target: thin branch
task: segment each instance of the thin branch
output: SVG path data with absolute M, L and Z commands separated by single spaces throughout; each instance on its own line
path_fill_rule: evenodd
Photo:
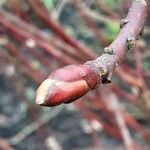
M 107 16 L 109 16 L 111 18 L 119 18 L 119 15 L 116 13 L 109 7 L 101 0 L 95 0 L 95 2 L 103 12 L 105 12 Z
M 3 150 L 14 150 L 7 142 L 7 141 L 1 138 L 0 139 L 0 149 Z
M 17 145 L 18 144 L 24 139 L 34 132 L 36 131 L 42 126 L 48 122 L 53 118 L 56 116 L 62 111 L 63 107 L 62 105 L 61 107 L 57 107 L 59 108 L 53 110 L 51 113 L 52 114 L 46 113 L 44 114 L 36 120 L 35 121 L 28 125 L 20 131 L 14 136 L 7 140 L 9 144 L 13 145 Z
M 33 35 L 28 32 L 25 32 L 25 31 L 21 29 L 16 27 L 13 23 L 10 22 L 4 17 L 2 12 L 0 12 L 0 23 L 2 27 L 3 27 L 11 33 L 15 35 L 14 38 L 19 41 L 22 41 L 30 39 L 34 40 L 36 45 L 43 49 L 44 50 L 49 54 L 53 56 L 59 60 L 62 64 L 75 63 L 76 63 L 78 62 L 74 59 L 72 59 L 64 54 L 64 53 L 58 50 L 51 45 L 50 45 L 46 42 L 41 40 L 41 39 L 38 38 L 33 36 Z
M 75 48 L 79 50 L 80 50 L 80 52 L 86 56 L 90 57 L 91 58 L 96 58 L 96 54 L 92 51 L 90 51 L 90 49 L 86 47 L 82 44 L 81 44 L 75 39 L 70 36 L 64 32 L 63 28 L 51 17 L 53 16 L 51 16 L 47 13 L 46 13 L 44 8 L 39 6 L 38 3 L 40 3 L 40 1 L 36 0 L 37 1 L 33 0 L 27 0 L 27 1 L 31 6 L 35 12 L 41 19 L 42 20 L 43 20 L 50 29 L 63 40 L 67 43 L 74 47 Z
M 56 6 L 52 12 L 51 13 L 54 18 L 56 19 L 54 20 L 59 20 L 60 15 L 63 9 L 68 2 L 70 0 L 62 0 L 58 1 L 58 2 Z
M 59 48 L 64 52 L 69 55 L 76 58 L 77 59 L 81 60 L 81 57 L 83 60 L 83 57 L 79 56 L 77 50 L 66 43 L 60 40 L 53 37 L 52 39 L 51 34 L 46 33 L 38 29 L 37 27 L 30 23 L 25 21 L 10 13 L 9 12 L 2 9 L 1 8 L 0 12 L 5 18 L 14 24 L 19 28 L 20 28 L 25 31 L 30 33 L 31 37 L 33 36 L 39 39 L 39 40 L 48 42 L 48 44 L 53 45 Z
M 144 86 L 144 81 L 140 78 L 136 76 L 135 76 L 129 72 L 125 72 L 128 70 L 123 70 L 123 68 L 119 67 L 118 67 L 116 71 L 116 75 L 121 79 L 127 83 L 131 85 L 139 88 L 143 88 Z M 125 75 L 125 79 L 124 77 Z
M 90 17 L 97 21 L 109 24 L 110 22 L 114 22 L 119 23 L 119 19 L 113 19 L 107 16 L 96 12 L 92 10 L 87 7 L 86 8 L 86 14 Z M 150 30 L 148 26 L 147 25 L 144 29 L 144 34 L 150 34 Z
M 90 29 L 92 30 L 97 37 L 97 38 L 101 43 L 103 47 L 104 45 L 104 47 L 109 45 L 109 43 L 103 31 L 97 27 L 96 23 L 87 13 L 87 7 L 83 4 L 81 4 L 80 0 L 74 0 L 73 3 L 76 9 L 77 9 L 81 16 L 84 21 L 89 28 Z
M 143 82 L 144 84 L 144 79 L 143 75 L 142 71 L 143 73 L 142 62 L 142 53 L 140 48 L 138 47 L 137 47 L 135 52 L 134 53 L 135 57 L 133 58 L 135 58 L 135 62 L 137 74 L 138 76 Z
M 121 134 L 123 139 L 124 144 L 126 148 L 126 150 L 135 150 L 132 139 L 131 138 L 130 134 L 125 121 L 124 118 L 123 114 L 120 107 L 119 102 L 117 98 L 114 94 L 109 94 L 108 97 L 110 98 L 105 99 L 106 107 L 107 105 L 108 109 L 114 113 L 115 119 Z
M 21 52 L 20 54 L 18 50 L 13 43 L 9 42 L 8 43 L 4 45 L 4 48 L 8 49 L 11 54 L 19 60 L 22 65 L 24 65 L 24 69 L 26 66 L 29 70 L 30 68 L 30 74 L 36 75 L 35 76 L 34 80 L 37 82 L 44 80 L 46 77 L 46 76 L 43 72 L 32 67 L 31 62 L 27 60 L 24 56 L 23 54 L 22 56 Z

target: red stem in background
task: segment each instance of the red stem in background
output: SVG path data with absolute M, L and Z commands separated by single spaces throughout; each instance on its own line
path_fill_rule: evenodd
M 19 41 L 24 41 L 28 39 L 33 39 L 36 43 L 36 45 L 43 49 L 49 54 L 53 56 L 59 60 L 62 64 L 75 63 L 79 63 L 76 60 L 70 59 L 71 58 L 67 56 L 63 53 L 47 43 L 43 41 L 38 39 L 39 38 L 34 37 L 28 32 L 26 32 L 22 30 L 6 20 L 0 12 L 0 24 L 13 35 L 15 35 L 15 39 Z
M 143 84 L 143 86 L 146 86 L 144 80 L 143 72 L 142 63 L 142 49 L 141 48 L 137 46 L 137 47 L 134 53 L 135 57 L 134 56 L 135 60 L 136 70 L 138 77 L 142 80 Z
M 24 57 L 17 49 L 10 41 L 9 43 L 7 43 L 4 47 L 9 50 L 11 54 L 17 58 L 22 64 L 22 66 L 23 64 L 25 69 L 26 67 L 29 68 L 30 72 L 31 75 L 32 73 L 35 78 L 33 79 L 37 82 L 44 80 L 46 77 L 43 72 L 42 72 L 38 70 L 34 69 L 29 61 L 30 60 L 28 60 L 25 58 Z M 27 70 L 26 68 L 25 70 Z
M 118 67 L 116 71 L 116 75 L 121 79 L 127 83 L 131 85 L 142 89 L 144 86 L 143 80 L 141 80 L 141 78 L 134 76 L 129 72 L 127 72 L 127 70 L 122 69 L 124 68 Z
M 55 21 L 54 20 L 47 12 L 46 14 L 44 8 L 39 7 L 39 6 L 35 0 L 27 0 L 28 2 L 31 6 L 35 12 L 46 24 L 52 31 L 66 42 L 72 46 L 80 51 L 80 53 L 84 54 L 84 55 L 89 57 L 87 58 L 96 58 L 96 54 L 94 52 L 90 51 L 91 50 L 87 48 L 82 44 L 81 44 L 76 40 L 64 32 L 64 31 L 60 25 Z M 38 2 L 39 4 L 39 1 Z
M 90 98 L 89 101 L 89 106 L 87 103 L 87 109 L 93 108 L 92 109 L 100 111 L 100 110 L 105 113 L 105 114 L 110 120 L 112 125 L 115 126 L 116 126 L 116 122 L 114 122 L 114 118 L 111 110 L 108 110 L 108 105 L 104 103 L 106 101 L 104 100 L 110 101 L 110 99 L 107 93 L 110 93 L 110 91 L 106 93 L 103 90 L 103 96 L 99 96 L 99 98 L 98 100 L 95 96 L 93 97 L 87 97 Z M 130 115 L 126 112 L 124 112 L 123 115 L 123 117 L 127 125 L 134 130 L 140 134 L 144 139 L 149 140 L 150 136 L 150 132 L 149 130 L 144 128 Z M 80 102 L 79 101 L 77 105 L 76 103 L 74 104 L 78 106 L 76 107 L 79 107 L 81 112 L 82 112 L 83 108 L 86 107 L 85 102 L 81 101 Z M 97 119 L 100 117 L 96 114 L 95 113 L 93 120 L 96 116 Z M 110 131 L 107 131 L 107 128 L 105 130 L 110 134 L 112 134 L 108 132 Z M 92 99 L 95 99 L 95 101 L 92 101 Z
M 30 20 L 27 13 L 21 8 L 21 3 L 19 1 L 15 0 L 13 0 L 9 1 L 9 2 L 11 6 L 11 9 L 21 18 L 27 21 L 31 21 Z
M 112 83 L 110 87 L 113 92 L 117 94 L 115 95 L 118 95 L 120 98 L 123 98 L 130 101 L 131 102 L 135 104 L 136 101 L 137 103 L 137 99 L 138 97 L 137 96 L 127 92 L 123 90 L 119 87 L 116 85 Z M 121 99 L 121 100 L 122 100 L 123 99 Z
M 103 2 L 102 1 L 104 0 L 95 0 L 96 3 L 103 12 L 107 14 L 106 15 L 110 17 L 110 18 L 117 19 L 119 18 L 119 15 L 116 13 L 109 7 Z
M 142 127 L 132 116 L 127 113 L 124 113 L 124 117 L 128 126 L 132 128 L 137 132 L 144 138 L 149 141 L 150 139 L 150 131 L 149 130 Z
M 25 31 L 31 33 L 29 34 L 33 34 L 30 36 L 33 36 L 39 39 L 40 40 L 45 41 L 51 45 L 53 45 L 59 48 L 60 49 L 66 54 L 76 59 L 81 61 L 82 60 L 85 58 L 81 56 L 83 55 L 78 55 L 78 54 L 77 50 L 66 43 L 54 37 L 51 37 L 51 34 L 47 33 L 46 34 L 37 28 L 37 27 L 30 23 L 23 20 L 8 12 L 4 10 L 0 10 L 0 11 L 5 18 L 14 24 L 18 27 Z
M 89 28 L 89 29 L 93 30 L 93 31 L 97 37 L 98 39 L 101 43 L 103 47 L 108 46 L 109 44 L 109 43 L 104 33 L 101 29 L 98 29 L 98 28 L 95 21 L 93 21 L 93 19 L 88 15 L 86 6 L 83 5 L 85 4 L 81 4 L 80 0 L 74 0 L 73 3 L 75 7 L 79 12 L 82 18 L 86 24 Z
M 0 139 L 0 149 L 3 150 L 14 150 L 7 142 L 7 141 L 1 138 Z
M 117 129 L 115 128 L 111 125 L 110 125 L 104 121 L 98 116 L 93 112 L 86 108 L 82 105 L 78 105 L 77 103 L 76 107 L 80 109 L 81 113 L 83 113 L 84 117 L 89 121 L 96 120 L 101 124 L 102 124 L 103 129 L 109 134 L 118 139 L 121 139 L 121 136 Z
M 116 123 L 118 127 L 118 128 L 120 131 L 122 138 L 122 139 L 127 150 L 137 150 L 134 147 L 133 142 L 131 138 L 130 133 L 126 124 L 124 117 L 123 112 L 120 107 L 118 99 L 114 94 L 110 94 L 108 93 L 105 100 L 103 100 L 108 109 L 114 114 L 114 117 L 116 121 Z
M 37 28 L 31 24 L 24 21 L 18 18 L 12 14 L 9 13 L 3 10 L 1 10 L 2 15 L 13 23 L 20 28 L 20 27 L 27 32 L 30 32 L 31 36 L 35 35 L 36 39 L 37 37 L 38 39 L 43 41 L 44 40 L 48 41 L 49 44 L 53 44 L 54 45 L 62 50 L 65 50 L 65 53 L 71 56 L 72 56 L 73 54 L 75 59 L 76 57 L 77 56 L 79 60 L 83 62 L 84 58 L 84 56 L 80 55 L 78 55 L 77 51 L 72 47 L 68 45 L 62 41 L 61 41 L 57 39 L 53 39 L 53 40 L 49 38 L 48 39 L 48 35 L 46 35 Z M 125 76 L 123 74 L 125 73 L 119 73 L 119 70 L 116 71 L 116 72 L 121 78 L 122 79 L 125 81 L 127 80 Z M 130 72 L 134 70 L 129 70 L 129 68 L 127 66 L 125 67 L 121 65 L 122 69 L 123 70 L 127 70 L 125 71 L 130 73 Z M 134 81 L 135 81 L 134 77 L 131 76 L 127 79 L 129 79 L 129 83 L 133 84 L 132 83 L 132 82 L 136 84 Z M 130 81 L 131 79 L 131 83 Z

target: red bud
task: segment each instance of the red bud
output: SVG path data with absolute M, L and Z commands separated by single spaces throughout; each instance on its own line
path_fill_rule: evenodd
M 44 81 L 43 82 L 40 86 L 37 91 L 36 98 L 36 103 L 41 105 L 48 106 L 53 106 L 58 105 L 62 103 L 69 103 L 79 98 L 85 94 L 90 90 L 95 88 L 99 85 L 100 81 L 100 78 L 96 71 L 95 72 L 91 65 L 68 65 L 53 72 L 49 77 L 49 78 Z

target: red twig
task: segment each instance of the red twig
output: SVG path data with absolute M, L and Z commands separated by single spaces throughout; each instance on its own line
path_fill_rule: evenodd
M 106 104 L 106 105 L 110 111 L 112 111 L 114 115 L 116 122 L 122 136 L 123 141 L 126 148 L 126 150 L 137 150 L 134 147 L 133 142 L 130 135 L 128 128 L 124 119 L 123 112 L 121 110 L 117 97 L 113 94 L 109 94 L 106 96 L 108 96 L 106 100 L 104 101 Z
M 48 44 L 48 43 L 38 39 L 39 38 L 34 37 L 28 32 L 26 32 L 22 30 L 19 28 L 18 28 L 10 22 L 5 19 L 2 14 L 1 12 L 0 14 L 0 24 L 7 30 L 14 35 L 15 35 L 16 40 L 21 41 L 23 41 L 29 39 L 33 39 L 36 43 L 36 45 L 43 49 L 49 54 L 53 56 L 59 60 L 62 64 L 75 63 L 76 63 L 78 62 L 74 59 L 69 59 L 71 58 L 67 56 L 63 53 L 52 46 Z
M 46 77 L 42 72 L 33 68 L 31 64 L 28 60 L 24 58 L 24 56 L 20 53 L 19 52 L 15 46 L 10 42 L 8 43 L 4 46 L 4 47 L 9 50 L 10 53 L 19 60 L 22 64 L 23 66 L 24 64 L 24 68 L 27 72 L 28 71 L 28 72 L 32 77 L 32 74 L 35 78 L 33 79 L 37 82 L 44 80 Z M 29 71 L 27 70 L 29 69 Z
M 95 119 L 96 120 L 101 124 L 102 124 L 102 126 L 107 133 L 118 139 L 121 139 L 121 136 L 117 129 L 110 125 L 104 121 L 94 113 L 88 109 L 86 108 L 82 105 L 82 108 L 81 106 L 80 110 L 83 114 L 87 120 L 91 121 Z
M 114 84 L 113 83 L 110 87 L 113 92 L 116 93 L 116 96 L 117 94 L 120 98 L 123 98 L 130 101 L 131 103 L 132 101 L 135 105 L 135 101 L 136 103 L 138 98 L 137 96 L 127 92 L 121 89 L 121 88 Z M 121 99 L 121 100 L 122 100 L 123 99 Z
M 74 48 L 66 43 L 56 38 L 55 37 L 51 38 L 51 35 L 47 33 L 46 34 L 37 28 L 37 27 L 30 23 L 23 20 L 8 12 L 4 10 L 0 10 L 0 11 L 3 15 L 6 18 L 14 24 L 19 28 L 20 28 L 25 31 L 30 33 L 31 35 L 32 36 L 33 36 L 43 41 L 43 40 L 47 42 L 51 45 L 53 45 L 57 47 L 57 48 L 61 50 L 66 54 L 78 60 L 84 60 L 84 57 L 82 55 L 78 55 L 78 51 Z
M 91 58 L 96 58 L 96 54 L 94 52 L 90 51 L 91 50 L 85 47 L 85 46 L 81 44 L 76 40 L 70 36 L 66 34 L 60 25 L 55 21 L 54 20 L 48 13 L 46 13 L 44 9 L 38 6 L 37 1 L 33 0 L 28 0 L 29 3 L 33 9 L 37 14 L 46 24 L 50 29 L 54 31 L 54 33 L 64 40 L 66 42 L 75 48 L 81 51 L 79 52 Z M 39 4 L 39 1 L 38 2 Z
M 22 6 L 19 1 L 15 0 L 13 0 L 9 1 L 9 2 L 11 6 L 11 10 L 12 8 L 14 12 L 21 18 L 27 20 L 25 21 L 29 21 L 30 20 L 27 14 L 21 7 Z
M 97 5 L 98 5 L 101 10 L 107 14 L 110 18 L 117 19 L 119 18 L 119 15 L 116 13 L 110 8 L 101 0 L 95 0 Z
M 116 75 L 124 81 L 129 84 L 136 87 L 143 88 L 144 84 L 142 79 L 141 81 L 141 78 L 134 76 L 129 72 L 127 72 L 127 70 L 122 69 L 124 68 L 118 67 L 116 71 Z
M 7 142 L 6 140 L 0 138 L 0 149 L 3 150 L 14 150 Z
M 93 21 L 91 17 L 88 15 L 86 6 L 83 5 L 85 4 L 81 4 L 80 0 L 74 0 L 73 3 L 74 1 L 74 6 L 76 7 L 80 14 L 83 19 L 88 27 L 93 30 L 93 31 L 97 37 L 104 47 L 109 45 L 109 43 L 106 37 L 105 36 L 104 32 L 100 29 L 98 29 L 98 28 L 95 21 Z

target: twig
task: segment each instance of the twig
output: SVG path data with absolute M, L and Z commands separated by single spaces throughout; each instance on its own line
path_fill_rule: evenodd
M 9 2 L 11 6 L 11 9 L 21 18 L 27 21 L 31 21 L 30 20 L 27 14 L 21 7 L 22 6 L 19 1 L 15 0 L 13 0 L 9 1 Z
M 87 6 L 86 10 L 86 14 L 88 15 L 95 20 L 101 22 L 109 24 L 111 22 L 115 22 L 119 24 L 120 20 L 118 19 L 113 19 L 105 15 L 101 14 L 98 13 L 92 10 L 90 10 Z M 148 26 L 147 25 L 144 29 L 144 34 L 150 34 L 150 30 Z
M 38 1 L 39 4 L 39 1 L 37 0 L 35 1 L 36 0 L 28 0 L 28 2 L 36 13 L 46 24 L 51 30 L 53 30 L 56 35 L 57 35 L 63 40 L 75 48 L 81 51 L 79 52 L 91 58 L 96 58 L 96 54 L 86 47 L 82 44 L 81 44 L 75 39 L 70 36 L 64 32 L 63 28 L 55 21 L 54 20 L 51 16 L 46 13 L 45 14 L 45 10 L 42 6 L 42 9 L 37 3 L 37 1 Z
M 141 78 L 134 76 L 132 76 L 134 75 L 129 72 L 125 72 L 128 70 L 123 70 L 123 68 L 119 67 L 118 67 L 116 71 L 116 75 L 120 78 L 127 83 L 131 85 L 139 88 L 143 88 L 144 87 L 144 83 L 142 79 L 141 81 Z M 125 79 L 124 77 L 125 75 Z
M 32 123 L 28 125 L 19 132 L 14 136 L 7 140 L 10 145 L 16 145 L 20 143 L 20 142 L 31 134 L 36 131 L 42 126 L 48 122 L 53 118 L 59 114 L 62 110 L 64 107 L 62 106 L 60 107 L 59 107 L 55 109 L 51 110 L 51 113 L 47 113 L 47 112 L 43 114 L 43 115 L 33 122 Z
M 116 85 L 112 83 L 110 87 L 113 92 L 117 94 L 116 95 L 120 97 L 121 99 L 122 97 L 126 100 L 128 100 L 133 103 L 136 104 L 138 97 L 137 96 L 123 90 L 119 87 Z
M 108 17 L 109 16 L 111 18 L 115 18 L 113 19 L 119 18 L 119 15 L 116 13 L 110 8 L 101 0 L 95 0 L 96 3 L 102 11 L 106 13 Z
M 0 13 L 2 13 L 4 17 L 5 16 L 6 19 L 10 21 L 14 24 L 19 28 L 20 28 L 25 31 L 30 33 L 32 38 L 33 36 L 39 39 L 40 40 L 44 41 L 51 45 L 53 45 L 62 50 L 66 54 L 79 60 L 81 60 L 85 57 L 81 57 L 81 55 L 78 55 L 78 54 L 77 50 L 66 43 L 54 37 L 52 39 L 51 34 L 46 33 L 46 34 L 42 31 L 32 24 L 21 19 L 10 13 L 9 12 L 2 9 L 1 8 Z
M 105 99 L 106 107 L 107 105 L 108 109 L 114 113 L 115 119 L 117 123 L 119 129 L 123 139 L 125 147 L 126 147 L 126 150 L 135 150 L 132 140 L 130 136 L 129 130 L 127 128 L 126 124 L 124 120 L 124 117 L 122 113 L 121 109 L 119 105 L 119 103 L 116 96 L 113 94 L 109 94 L 107 99 Z
M 3 150 L 14 150 L 7 142 L 7 141 L 1 138 L 0 139 L 0 149 Z
M 137 74 L 138 76 L 143 82 L 144 83 L 143 73 L 141 72 L 143 72 L 142 65 L 142 53 L 140 48 L 138 47 L 137 47 L 134 53 L 135 57 L 133 58 L 135 58 L 135 62 Z
M 9 42 L 4 46 L 4 47 L 9 50 L 10 53 L 20 61 L 21 64 L 22 62 L 22 65 L 27 66 L 25 67 L 30 68 L 30 73 L 35 75 L 35 79 L 37 82 L 40 81 L 44 80 L 46 77 L 46 76 L 43 72 L 32 67 L 31 62 L 28 60 L 20 53 L 19 52 L 13 43 Z
M 118 35 L 116 39 L 108 47 L 104 48 L 104 52 L 101 56 L 94 60 L 87 62 L 83 65 L 72 65 L 61 68 L 52 73 L 50 77 L 42 83 L 37 92 L 36 99 L 37 104 L 49 106 L 54 106 L 60 104 L 64 102 L 66 103 L 71 102 L 77 99 L 85 94 L 90 90 L 94 89 L 98 87 L 100 83 L 109 83 L 113 72 L 116 67 L 117 67 L 128 50 L 130 50 L 134 48 L 136 44 L 136 40 L 137 40 L 143 28 L 145 20 L 146 14 L 146 9 L 147 5 L 145 0 L 133 0 L 128 14 L 126 18 L 121 23 L 121 30 Z
M 5 19 L 2 13 L 0 13 L 0 23 L 6 30 L 11 31 L 9 32 L 15 35 L 15 37 L 14 38 L 19 41 L 23 41 L 29 39 L 31 39 L 35 41 L 37 46 L 38 46 L 44 50 L 49 54 L 53 56 L 59 60 L 62 64 L 75 63 L 76 63 L 78 62 L 74 59 L 67 56 L 63 53 L 55 48 L 51 45 L 48 44 L 48 43 L 37 38 L 32 36 L 33 35 L 28 32 L 24 32 L 26 31 L 19 29 L 21 28 L 18 28 L 13 24 L 11 22 L 7 21 L 6 17 Z
M 94 32 L 98 39 L 102 44 L 103 48 L 104 47 L 109 45 L 109 43 L 104 33 L 101 29 L 98 29 L 98 28 L 95 21 L 87 14 L 87 7 L 83 4 L 81 4 L 80 0 L 74 0 L 73 3 L 75 7 L 76 9 L 77 7 L 77 9 L 80 14 L 82 18 L 85 22 L 86 24 L 89 28 L 90 29 Z
M 68 2 L 69 1 L 71 0 L 59 0 L 56 6 L 52 12 L 51 11 L 51 15 L 55 18 L 53 19 L 58 20 L 63 9 Z
M 137 132 L 145 139 L 149 141 L 150 139 L 150 130 L 148 128 L 144 128 L 134 119 L 136 118 L 134 118 L 126 112 L 124 112 L 124 118 L 128 126 L 130 127 Z

